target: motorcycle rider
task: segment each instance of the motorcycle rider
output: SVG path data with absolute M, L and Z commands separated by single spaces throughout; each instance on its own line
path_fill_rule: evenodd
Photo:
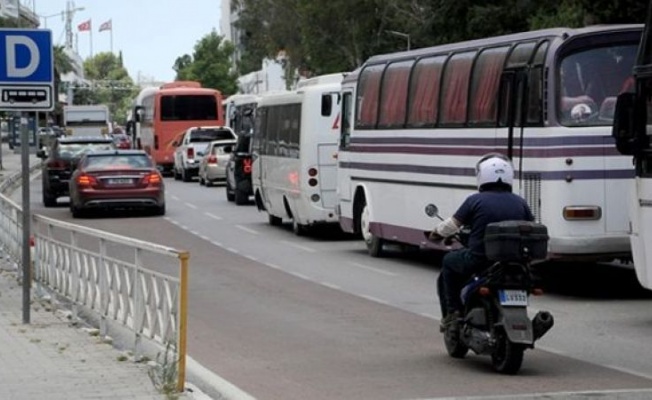
M 526 201 L 521 197 L 512 193 L 512 187 L 514 172 L 511 160 L 499 153 L 489 153 L 478 161 L 475 168 L 477 179 L 478 192 L 471 195 L 466 199 L 453 216 L 441 222 L 430 234 L 431 240 L 440 240 L 454 235 L 464 226 L 469 228 L 470 232 L 467 246 L 447 253 L 442 260 L 442 267 L 437 283 L 438 292 L 442 313 L 441 327 L 442 331 L 460 318 L 462 310 L 461 291 L 464 285 L 472 275 L 481 271 L 492 264 L 485 258 L 484 237 L 485 226 L 490 223 L 512 220 L 534 221 L 534 217 Z

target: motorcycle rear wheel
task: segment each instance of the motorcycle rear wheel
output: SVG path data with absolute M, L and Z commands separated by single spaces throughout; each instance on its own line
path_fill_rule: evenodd
M 464 344 L 460 336 L 461 335 L 459 326 L 457 323 L 447 327 L 444 333 L 444 337 L 445 345 L 447 351 L 450 356 L 454 358 L 464 358 L 470 349 Z
M 498 372 L 504 374 L 513 375 L 517 373 L 520 369 L 523 361 L 525 346 L 520 344 L 516 344 L 511 342 L 503 330 L 497 331 L 496 346 L 495 351 L 491 354 L 492 364 L 493 368 Z

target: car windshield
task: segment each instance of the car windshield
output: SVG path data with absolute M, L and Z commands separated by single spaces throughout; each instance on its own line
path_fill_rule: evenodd
M 230 130 L 224 129 L 198 129 L 191 132 L 190 137 L 190 143 L 204 142 L 208 142 L 216 140 L 222 140 L 235 139 L 234 134 Z
M 59 143 L 58 149 L 59 157 L 63 159 L 72 159 L 79 158 L 85 154 L 91 152 L 109 150 L 115 149 L 111 142 L 74 143 L 72 143 Z
M 113 169 L 115 168 L 120 169 L 125 168 L 129 169 L 150 168 L 153 166 L 151 159 L 145 154 L 119 154 L 99 155 L 90 155 L 86 157 L 84 162 L 83 167 L 88 170 Z

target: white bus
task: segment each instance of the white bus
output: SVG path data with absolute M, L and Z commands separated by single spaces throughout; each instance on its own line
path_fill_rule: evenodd
M 256 126 L 254 130 L 252 177 L 254 196 L 258 209 L 267 211 L 270 225 L 280 225 L 283 219 L 291 219 L 295 233 L 301 235 L 309 228 L 321 224 L 329 223 L 336 224 L 338 220 L 334 210 L 337 202 L 336 189 L 337 183 L 336 158 L 339 129 L 339 101 L 343 74 L 339 73 L 312 78 L 301 82 L 297 90 L 261 95 L 256 112 Z
M 635 178 L 629 181 L 630 185 L 629 189 L 630 236 L 634 265 L 638 279 L 642 286 L 648 289 L 652 289 L 652 251 L 650 247 L 652 243 L 652 29 L 652 0 L 648 8 L 648 17 L 635 68 L 635 91 L 621 94 L 618 99 L 613 133 L 615 137 L 618 150 L 627 155 L 634 156 Z M 623 197 L 628 193 L 622 192 Z
M 233 129 L 236 134 L 249 133 L 254 130 L 252 125 L 251 127 L 251 122 L 255 116 L 255 110 L 260 96 L 255 94 L 234 94 L 225 99 L 223 104 L 225 117 L 226 121 L 226 125 Z
M 134 100 L 128 118 L 126 130 L 128 135 L 130 135 L 132 140 L 132 147 L 136 149 L 142 149 L 142 129 L 141 122 L 137 121 L 136 112 L 137 108 L 143 107 L 143 101 L 146 99 L 152 98 L 159 89 L 158 87 L 146 87 L 141 90 Z
M 467 196 L 477 190 L 474 166 L 481 155 L 496 151 L 508 155 L 514 163 L 516 174 L 513 190 L 527 200 L 538 222 L 547 225 L 550 234 L 549 249 L 551 258 L 606 260 L 631 257 L 627 211 L 627 180 L 633 176 L 632 160 L 616 152 L 611 134 L 615 100 L 631 73 L 642 28 L 639 24 L 571 29 L 562 28 L 528 32 L 372 57 L 343 81 L 341 137 L 338 158 L 338 213 L 343 231 L 361 233 L 371 256 L 381 256 L 384 243 L 396 242 L 418 246 L 432 246 L 424 241 L 424 234 L 437 223 L 423 211 L 427 203 L 435 203 L 443 216 L 451 216 Z

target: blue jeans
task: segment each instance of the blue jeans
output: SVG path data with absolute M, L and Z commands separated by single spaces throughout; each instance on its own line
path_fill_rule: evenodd
M 468 249 L 464 248 L 449 252 L 443 258 L 441 271 L 437 281 L 438 294 L 443 318 L 453 311 L 463 311 L 463 307 L 461 299 L 461 291 L 463 287 L 472 275 L 483 270 L 488 264 L 486 258 L 473 254 Z

